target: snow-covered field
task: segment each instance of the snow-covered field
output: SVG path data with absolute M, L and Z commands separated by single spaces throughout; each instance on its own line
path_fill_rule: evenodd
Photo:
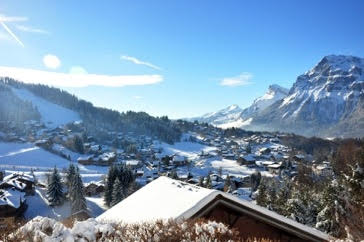
M 44 180 L 44 174 L 55 167 L 55 166 L 62 171 L 68 167 L 70 163 L 70 161 L 47 151 L 30 143 L 8 143 L 0 142 L 0 169 L 7 171 L 7 173 L 14 171 L 20 171 L 29 172 L 32 168 L 35 172 L 35 173 L 39 180 Z M 78 165 L 82 178 L 84 182 L 98 181 L 101 180 L 102 176 L 107 173 L 109 167 L 93 166 L 88 166 Z
M 81 120 L 79 114 L 71 110 L 47 101 L 46 100 L 36 96 L 28 90 L 23 89 L 19 89 L 13 88 L 12 90 L 19 98 L 23 100 L 32 102 L 34 106 L 36 106 L 38 110 L 41 115 L 41 121 L 48 127 L 54 128 L 71 122 Z
M 193 159 L 197 158 L 198 154 L 201 154 L 202 150 L 205 153 L 216 150 L 216 147 L 212 147 L 192 142 L 176 142 L 176 143 L 172 145 L 164 143 L 159 147 L 163 148 L 163 152 L 161 152 L 165 155 L 170 155 L 177 154 L 182 156 L 186 156 L 189 159 Z
M 46 151 L 30 143 L 6 143 L 0 142 L 0 168 L 7 169 L 28 170 L 32 169 L 39 170 L 47 170 L 56 167 L 61 169 L 69 166 L 70 161 L 67 160 L 61 157 Z

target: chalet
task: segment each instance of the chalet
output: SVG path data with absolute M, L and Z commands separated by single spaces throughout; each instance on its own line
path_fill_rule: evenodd
M 138 177 L 143 177 L 144 175 L 144 170 L 142 169 L 138 169 L 137 171 L 136 169 L 135 175 Z
M 323 177 L 332 176 L 333 174 L 333 170 L 330 164 L 325 162 L 322 163 L 324 164 L 320 164 L 313 166 L 313 170 L 316 175 Z
M 25 193 L 19 191 L 13 188 L 6 190 L 0 190 L 0 227 L 8 225 L 13 223 L 15 219 L 19 217 L 23 214 L 27 207 L 26 201 L 24 197 Z
M 267 166 L 269 172 L 273 174 L 279 174 L 280 169 L 282 168 L 282 164 L 280 163 L 273 163 L 275 164 L 271 164 Z
M 143 163 L 139 160 L 128 160 L 124 161 L 125 165 L 130 167 L 131 169 L 135 169 L 139 168 L 143 166 Z
M 0 184 L 0 189 L 6 189 L 13 188 L 19 191 L 24 192 L 28 194 L 33 194 L 34 192 L 34 184 L 35 182 L 33 177 L 29 175 L 27 175 L 23 173 L 14 173 L 4 177 L 4 178 L 2 182 Z
M 43 140 L 39 140 L 35 142 L 35 145 L 42 148 L 47 149 L 49 149 L 52 144 L 52 142 L 50 140 L 46 139 L 41 139 Z
M 174 156 L 173 157 L 171 161 L 171 165 L 172 164 L 176 166 L 181 166 L 186 164 L 187 160 L 185 156 L 176 155 Z
M 262 147 L 264 148 L 259 149 L 259 155 L 269 155 L 271 153 L 271 149 L 267 147 Z
M 301 154 L 297 154 L 299 155 L 294 155 L 293 158 L 294 161 L 299 162 L 305 161 L 305 156 Z
M 256 159 L 255 156 L 256 155 L 250 154 L 243 156 L 238 158 L 238 163 L 241 165 L 246 165 L 255 164 Z
M 114 152 L 107 152 L 109 153 L 104 153 L 98 156 L 91 155 L 89 156 L 80 157 L 77 159 L 78 163 L 85 165 L 104 165 L 104 166 L 112 164 L 116 159 L 116 153 Z
M 100 182 L 91 182 L 87 184 L 85 184 L 84 189 L 86 196 L 91 196 L 98 195 L 103 192 L 104 192 L 104 185 Z
M 329 236 L 313 228 L 308 227 L 247 201 L 226 193 L 200 187 L 165 177 L 160 177 L 142 188 L 125 199 L 96 218 L 96 220 L 101 221 L 132 223 L 152 222 L 160 219 L 164 220 L 171 219 L 179 220 L 201 218 L 222 222 L 239 231 L 243 240 L 254 237 L 258 240 L 263 238 L 275 241 L 329 241 Z

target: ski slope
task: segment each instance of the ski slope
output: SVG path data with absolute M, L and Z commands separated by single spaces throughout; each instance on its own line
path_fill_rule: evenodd
M 81 119 L 78 113 L 71 110 L 50 102 L 46 100 L 35 95 L 29 91 L 24 89 L 20 89 L 12 88 L 13 93 L 18 96 L 22 100 L 31 102 L 38 110 L 41 115 L 41 120 L 46 126 L 50 128 L 54 128 L 68 123 L 81 120 Z

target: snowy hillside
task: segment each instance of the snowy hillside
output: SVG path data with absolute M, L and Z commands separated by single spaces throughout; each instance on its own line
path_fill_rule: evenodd
M 34 94 L 27 90 L 23 89 L 12 88 L 13 92 L 22 100 L 31 102 L 38 110 L 41 115 L 41 121 L 48 127 L 53 128 L 75 121 L 81 120 L 79 114 L 71 110 L 52 103 L 34 95 Z

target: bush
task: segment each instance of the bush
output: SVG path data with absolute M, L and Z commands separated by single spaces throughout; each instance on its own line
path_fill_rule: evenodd
M 153 223 L 146 223 L 126 225 L 121 223 L 117 224 L 96 221 L 95 219 L 90 219 L 80 222 L 76 222 L 68 227 L 61 223 L 49 218 L 41 217 L 36 217 L 22 227 L 14 234 L 13 238 L 21 237 L 21 240 L 30 241 L 96 241 L 240 241 L 238 232 L 230 229 L 224 224 L 212 221 L 198 220 L 191 220 L 178 222 L 173 220 L 165 221 L 157 221 Z

